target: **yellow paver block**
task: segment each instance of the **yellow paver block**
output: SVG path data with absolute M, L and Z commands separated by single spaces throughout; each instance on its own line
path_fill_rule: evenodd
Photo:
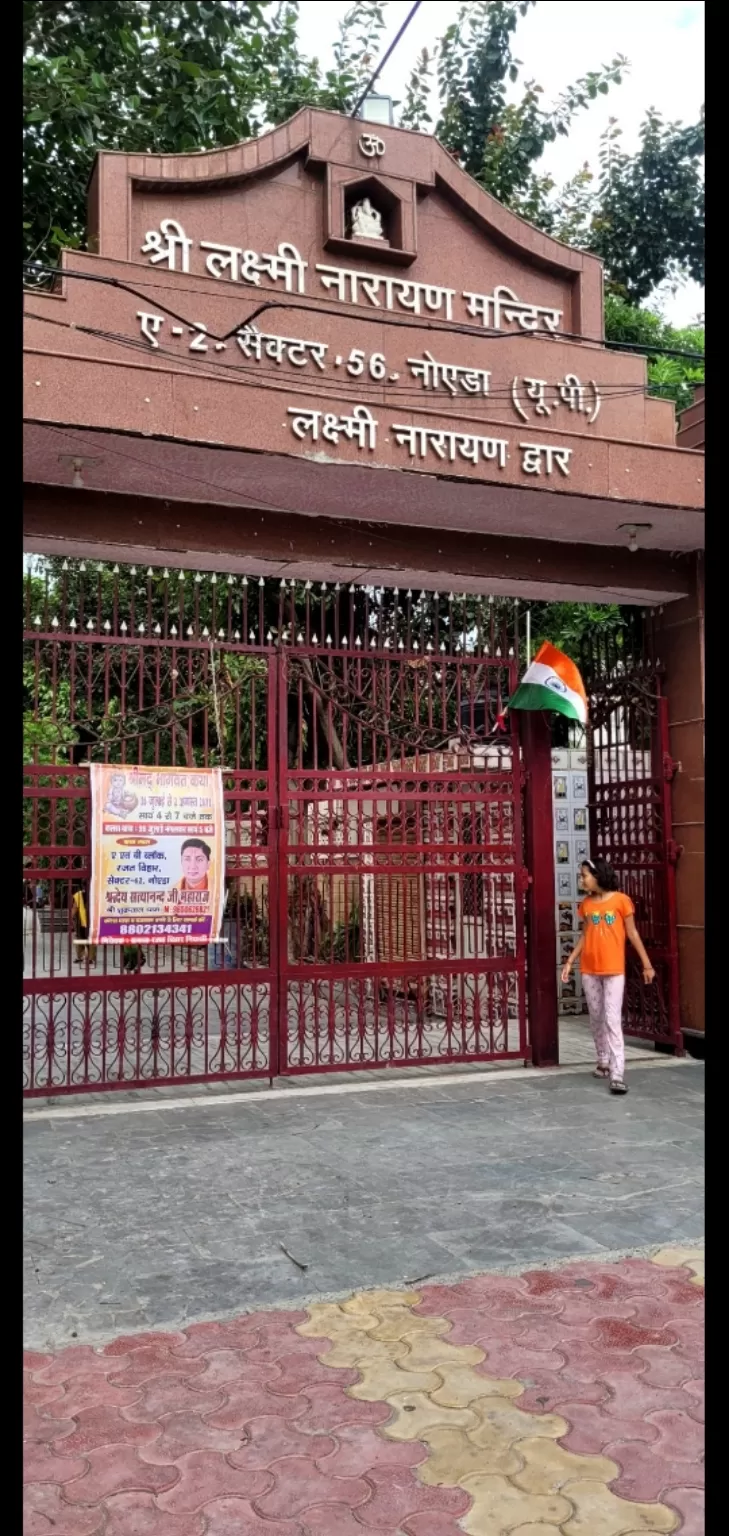
M 526 1522 L 551 1524 L 559 1529 L 574 1512 L 574 1507 L 567 1498 L 559 1495 L 546 1497 L 529 1494 L 520 1489 L 507 1477 L 485 1474 L 466 1477 L 460 1485 L 470 1494 L 473 1500 L 473 1507 L 461 1520 L 461 1525 L 468 1536 L 504 1536 L 517 1526 Z
M 486 1455 L 482 1444 L 476 1444 L 467 1431 L 442 1427 L 434 1423 L 428 1433 L 429 1459 L 422 1465 L 421 1480 L 429 1485 L 449 1486 L 462 1485 L 465 1478 L 487 1471 L 509 1477 L 521 1470 L 523 1463 L 516 1447 L 500 1440 L 496 1433 Z
M 618 1475 L 618 1466 L 607 1457 L 574 1455 L 558 1443 L 570 1427 L 561 1415 L 524 1413 L 513 1401 L 526 1389 L 521 1381 L 493 1379 L 475 1369 L 487 1359 L 481 1347 L 450 1345 L 447 1337 L 451 1326 L 447 1319 L 413 1316 L 421 1297 L 415 1292 L 381 1291 L 358 1293 L 340 1303 L 319 1303 L 308 1307 L 309 1319 L 298 1327 L 300 1334 L 328 1341 L 318 1358 L 327 1366 L 358 1369 L 360 1381 L 346 1390 L 354 1399 L 388 1403 L 392 1417 L 377 1430 L 388 1439 L 425 1442 L 429 1455 L 412 1473 L 431 1486 L 461 1487 L 471 1495 L 472 1507 L 459 1523 L 469 1536 L 635 1536 L 648 1532 L 669 1534 L 677 1529 L 680 1517 L 666 1506 L 641 1504 L 617 1498 L 607 1485 Z M 703 1250 L 668 1249 L 655 1258 L 658 1263 L 691 1267 L 694 1280 L 703 1275 Z
M 620 1467 L 608 1458 L 595 1455 L 581 1455 L 572 1453 L 550 1440 L 538 1436 L 514 1442 L 513 1451 L 522 1459 L 522 1467 L 512 1474 L 514 1483 L 527 1492 L 542 1495 L 560 1492 L 566 1483 L 577 1480 L 598 1480 L 602 1483 L 608 1483 L 620 1475 Z
M 705 1286 L 705 1251 L 703 1247 L 667 1247 L 652 1256 L 651 1262 L 660 1266 L 676 1268 L 685 1268 L 691 1272 L 691 1282 L 701 1287 Z
M 484 1396 L 499 1396 L 514 1398 L 522 1395 L 524 1388 L 521 1382 L 510 1378 L 504 1379 L 495 1378 L 476 1372 L 471 1366 L 461 1367 L 446 1367 L 443 1372 L 443 1385 L 430 1395 L 435 1403 L 452 1407 L 468 1407 L 471 1402 Z M 436 1366 L 436 1375 L 441 1373 Z
M 619 1498 L 598 1481 L 578 1480 L 565 1485 L 564 1496 L 570 1499 L 575 1509 L 574 1517 L 563 1525 L 564 1536 L 631 1536 L 637 1532 L 670 1533 L 676 1530 L 679 1517 L 665 1505 L 636 1503 Z

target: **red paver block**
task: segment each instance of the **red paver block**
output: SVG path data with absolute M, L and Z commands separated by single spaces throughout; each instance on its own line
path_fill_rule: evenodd
M 205 1422 L 212 1428 L 236 1434 L 240 1445 L 242 1434 L 248 1422 L 256 1418 L 273 1416 L 299 1420 L 307 1410 L 307 1398 L 302 1394 L 296 1397 L 276 1396 L 264 1385 L 256 1384 L 249 1386 L 244 1382 L 241 1386 L 229 1386 L 226 1392 L 226 1399 L 222 1407 L 211 1412 L 205 1411 Z
M 307 1387 L 304 1411 L 296 1417 L 297 1428 L 310 1433 L 317 1431 L 327 1432 L 334 1427 L 339 1428 L 344 1425 L 373 1425 L 384 1424 L 391 1417 L 392 1409 L 386 1402 L 369 1402 L 351 1398 L 332 1376 L 330 1384 Z M 277 1412 L 278 1404 L 293 1401 L 277 1398 Z
M 123 1335 L 102 1347 L 101 1353 L 110 1357 L 116 1357 L 132 1354 L 137 1350 L 151 1347 L 156 1349 L 161 1347 L 174 1348 L 185 1343 L 186 1337 L 185 1332 L 154 1332 L 149 1331 L 131 1335 Z
M 195 1390 L 202 1392 L 244 1383 L 248 1385 L 272 1386 L 281 1380 L 280 1368 L 274 1363 L 254 1364 L 245 1352 L 235 1349 L 216 1350 L 203 1357 L 199 1357 L 196 1363 L 200 1367 L 194 1376 L 188 1378 Z
M 371 1494 L 371 1486 L 361 1478 L 335 1478 L 322 1473 L 311 1459 L 303 1457 L 287 1457 L 275 1462 L 275 1484 L 272 1490 L 256 1501 L 257 1508 L 262 1515 L 280 1519 L 287 1517 L 297 1517 L 307 1508 L 325 1503 L 343 1504 L 351 1509 L 362 1504 Z
M 76 1426 L 72 1419 L 66 1419 L 53 1417 L 40 1413 L 33 1403 L 25 1402 L 23 1408 L 23 1431 L 24 1439 L 29 1443 L 46 1442 L 50 1444 L 67 1438 L 74 1433 Z
M 219 1429 L 204 1419 L 198 1411 L 184 1411 L 166 1416 L 159 1421 L 158 1438 L 143 1448 L 144 1459 L 151 1464 L 161 1466 L 174 1462 L 192 1451 L 208 1450 L 224 1455 L 239 1449 L 241 1442 L 240 1431 Z
M 247 1422 L 245 1428 L 245 1443 L 228 1457 L 230 1463 L 235 1467 L 252 1470 L 265 1469 L 281 1458 L 293 1456 L 304 1456 L 312 1459 L 331 1458 L 337 1447 L 337 1442 L 331 1435 L 306 1433 L 301 1431 L 297 1423 L 278 1416 L 260 1416 Z M 334 1472 L 338 1472 L 337 1467 L 331 1467 Z
M 107 1445 L 135 1444 L 140 1445 L 155 1441 L 160 1435 L 159 1425 L 132 1423 L 125 1419 L 117 1408 L 102 1405 L 81 1411 L 72 1424 L 72 1433 L 63 1439 L 60 1449 L 63 1455 L 84 1455 L 88 1451 Z
M 86 1510 L 70 1506 L 63 1500 L 61 1491 L 55 1483 L 28 1484 L 24 1490 L 23 1513 L 23 1536 L 100 1536 L 104 1523 L 104 1512 L 99 1508 Z
M 177 1412 L 194 1412 L 203 1415 L 213 1412 L 225 1405 L 226 1397 L 224 1390 L 197 1391 L 189 1379 L 176 1376 L 161 1375 L 148 1381 L 140 1388 L 130 1389 L 135 1394 L 130 1404 L 123 1407 L 121 1416 L 133 1423 L 155 1423 L 159 1419 Z
M 68 1502 L 94 1506 L 118 1492 L 144 1492 L 158 1494 L 173 1486 L 179 1479 L 179 1470 L 173 1465 L 159 1466 L 142 1459 L 135 1446 L 106 1446 L 89 1452 L 86 1458 L 88 1471 L 65 1484 L 64 1496 Z
M 112 1384 L 124 1386 L 140 1385 L 161 1374 L 174 1374 L 192 1379 L 203 1371 L 203 1361 L 196 1359 L 185 1359 L 165 1345 L 154 1342 L 144 1344 L 129 1354 L 117 1358 L 105 1356 L 103 1362 Z
M 604 1454 L 617 1462 L 620 1468 L 620 1475 L 611 1484 L 612 1491 L 620 1497 L 634 1501 L 651 1503 L 663 1500 L 663 1491 L 668 1483 L 681 1475 L 688 1476 L 699 1486 L 703 1483 L 703 1468 L 701 1464 L 694 1464 L 688 1458 L 675 1466 L 667 1456 L 659 1441 L 649 1443 L 633 1440 L 612 1442 L 606 1446 Z
M 691 1486 L 664 1488 L 663 1501 L 679 1512 L 684 1521 L 680 1529 L 680 1536 L 705 1536 L 706 1529 L 705 1520 L 705 1496 L 703 1488 Z
M 367 1482 L 372 1485 L 374 1491 L 367 1503 L 357 1508 L 357 1517 L 365 1526 L 389 1532 L 397 1530 L 404 1520 L 417 1514 L 431 1512 L 447 1514 L 457 1518 L 465 1514 L 471 1504 L 470 1495 L 458 1488 L 429 1487 L 418 1482 L 410 1470 L 401 1468 L 393 1469 L 377 1467 L 367 1472 Z
M 306 1393 L 308 1387 L 321 1383 L 330 1384 L 334 1371 L 340 1385 L 344 1386 L 357 1384 L 360 1375 L 355 1369 L 326 1366 L 318 1360 L 317 1354 L 332 1346 L 330 1340 L 310 1340 L 315 1347 L 310 1354 L 284 1354 L 278 1360 L 275 1368 L 279 1373 L 277 1379 L 270 1382 L 269 1390 L 279 1396 L 295 1396 L 300 1392 Z
M 160 1508 L 175 1514 L 202 1512 L 206 1503 L 216 1498 L 229 1497 L 242 1498 L 251 1501 L 271 1491 L 276 1480 L 270 1471 L 235 1468 L 221 1453 L 195 1451 L 178 1458 L 176 1463 L 180 1476 L 179 1481 L 167 1492 L 158 1494 L 157 1501 Z
M 175 1515 L 162 1511 L 152 1495 L 143 1493 L 134 1492 L 116 1495 L 106 1502 L 107 1522 L 104 1528 L 104 1536 L 204 1536 L 205 1528 L 203 1518 L 197 1514 Z
M 426 1460 L 428 1454 L 426 1446 L 419 1441 L 413 1442 L 389 1440 L 365 1424 L 336 1425 L 333 1429 L 334 1438 L 331 1442 L 331 1453 L 322 1460 L 322 1453 L 317 1453 L 317 1465 L 321 1471 L 333 1476 L 368 1476 L 372 1469 L 413 1468 Z
M 208 1504 L 205 1510 L 206 1536 L 308 1536 L 299 1521 L 266 1519 L 261 1518 L 247 1501 L 236 1499 L 220 1499 Z M 361 1527 L 358 1536 L 362 1536 Z M 344 1530 L 341 1536 L 347 1536 Z
M 303 1536 L 364 1536 L 365 1529 L 348 1505 L 327 1503 L 304 1510 L 300 1517 Z M 386 1536 L 397 1536 L 395 1528 L 391 1527 Z
M 93 1375 L 101 1377 L 109 1377 L 114 1369 L 119 1367 L 119 1362 L 103 1355 L 88 1345 L 79 1345 L 67 1348 L 49 1361 L 40 1368 L 33 1367 L 33 1376 L 35 1381 L 48 1385 L 62 1384 L 77 1375 Z
M 45 1443 L 32 1443 L 25 1448 L 24 1461 L 24 1482 L 29 1484 L 36 1483 L 46 1483 L 65 1484 L 82 1477 L 88 1470 L 88 1461 L 79 1457 L 65 1457 Z
M 570 1429 L 561 1442 L 567 1449 L 577 1454 L 607 1454 L 603 1448 L 614 1441 L 653 1443 L 659 1439 L 658 1430 L 646 1419 L 638 1417 L 632 1419 L 605 1412 L 604 1408 L 569 1399 L 548 1410 L 558 1413 L 568 1421 Z M 524 1400 L 519 1398 L 519 1408 Z
M 128 1387 L 114 1386 L 105 1375 L 84 1372 L 72 1376 L 61 1386 L 51 1389 L 58 1394 L 52 1403 L 41 1405 L 41 1412 L 49 1411 L 56 1417 L 75 1418 L 84 1411 L 107 1405 L 119 1409 L 133 1405 L 140 1398 L 141 1388 L 133 1386 Z

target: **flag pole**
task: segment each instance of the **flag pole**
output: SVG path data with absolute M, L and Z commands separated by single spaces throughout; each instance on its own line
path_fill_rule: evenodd
M 526 616 L 526 665 L 529 666 L 531 662 L 531 614 L 530 609 L 527 609 Z

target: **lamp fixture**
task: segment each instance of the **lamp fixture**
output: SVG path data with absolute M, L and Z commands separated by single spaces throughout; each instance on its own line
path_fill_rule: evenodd
M 628 550 L 634 554 L 639 549 L 638 534 L 640 530 L 650 531 L 653 526 L 650 522 L 649 523 L 620 524 L 617 530 L 626 532 L 628 539 Z

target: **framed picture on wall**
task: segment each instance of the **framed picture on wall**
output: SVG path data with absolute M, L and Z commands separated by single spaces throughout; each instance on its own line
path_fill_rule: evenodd
M 553 795 L 555 800 L 566 799 L 568 795 L 567 777 L 563 775 L 553 775 Z
M 563 833 L 567 833 L 570 831 L 569 812 L 568 806 L 564 806 L 556 805 L 554 814 L 555 820 L 555 831 Z
M 575 847 L 575 862 L 578 864 L 587 859 L 589 856 L 587 839 L 581 838 L 576 840 Z
M 572 896 L 573 892 L 573 882 L 572 877 L 569 871 L 562 870 L 557 873 L 557 888 L 558 898 L 565 900 L 569 900 Z
M 558 905 L 558 928 L 559 934 L 567 933 L 571 934 L 575 925 L 574 908 L 572 901 L 568 902 L 560 902 Z
M 569 864 L 570 860 L 570 850 L 568 841 L 556 841 L 556 860 L 557 864 Z
M 575 774 L 572 778 L 572 798 L 576 801 L 587 801 L 587 778 L 582 774 Z
M 587 810 L 585 806 L 576 806 L 573 810 L 573 827 L 575 832 L 585 832 L 587 829 Z

